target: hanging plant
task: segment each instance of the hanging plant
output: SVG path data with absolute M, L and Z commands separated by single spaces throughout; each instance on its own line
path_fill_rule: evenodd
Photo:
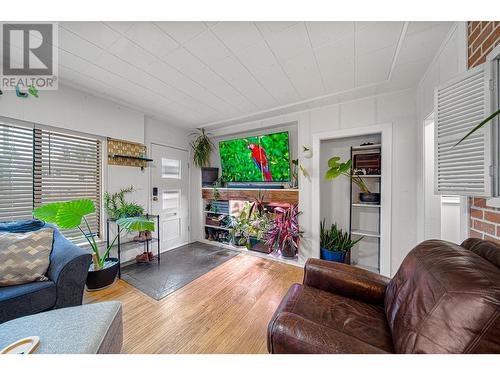
M 205 132 L 205 129 L 201 128 L 199 133 L 192 133 L 191 136 L 197 136 L 191 143 L 193 162 L 195 165 L 201 168 L 210 165 L 210 155 L 214 147 L 214 145 L 210 138 L 208 137 L 208 133 Z

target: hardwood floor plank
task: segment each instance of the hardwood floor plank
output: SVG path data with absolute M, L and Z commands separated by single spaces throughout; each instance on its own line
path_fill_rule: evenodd
M 240 254 L 161 300 L 156 301 L 120 279 L 113 287 L 101 291 L 84 293 L 84 304 L 118 299 L 123 305 L 124 337 L 123 353 L 267 353 L 266 339 L 267 325 L 272 315 L 291 284 L 302 281 L 304 272 L 301 268 L 245 254 Z

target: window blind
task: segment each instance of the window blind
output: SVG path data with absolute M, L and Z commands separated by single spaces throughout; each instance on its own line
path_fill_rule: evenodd
M 89 138 L 35 128 L 34 133 L 34 175 L 33 202 L 34 208 L 47 203 L 78 199 L 89 199 L 93 201 L 96 207 L 96 213 L 86 216 L 88 222 L 93 235 L 99 237 L 101 230 L 100 220 L 101 194 L 101 140 Z M 82 236 L 80 230 L 64 230 L 62 234 L 71 239 L 76 239 Z
M 0 221 L 4 221 L 28 219 L 32 218 L 33 200 L 33 129 L 9 125 L 10 124 L 0 123 Z

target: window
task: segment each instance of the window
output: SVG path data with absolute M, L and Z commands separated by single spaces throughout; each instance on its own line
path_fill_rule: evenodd
M 162 178 L 181 179 L 181 164 L 180 160 L 164 158 L 162 158 Z
M 84 137 L 42 129 L 38 127 L 27 128 L 0 123 L 0 185 L 1 189 L 0 198 L 0 220 L 12 220 L 27 219 L 32 217 L 31 210 L 46 203 L 85 198 L 94 201 L 97 213 L 87 216 L 93 235 L 100 236 L 101 220 L 100 214 L 101 200 L 101 143 L 99 139 Z M 64 236 L 74 240 L 81 238 L 81 233 L 77 230 L 63 230 Z

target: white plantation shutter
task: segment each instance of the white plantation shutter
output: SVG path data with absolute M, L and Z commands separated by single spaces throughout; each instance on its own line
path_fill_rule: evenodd
M 486 117 L 490 115 L 491 101 L 489 74 L 484 70 L 484 65 L 471 69 L 450 81 L 436 88 L 435 93 L 435 193 L 442 195 L 447 194 L 471 196 L 490 196 L 492 191 L 492 178 L 490 174 L 492 162 L 492 127 L 490 123 L 455 147 L 457 142 Z
M 34 132 L 34 148 L 35 152 L 34 171 L 34 207 L 48 203 L 78 199 L 91 199 L 95 204 L 97 213 L 86 216 L 93 234 L 100 236 L 101 170 L 101 141 L 97 139 L 77 136 L 36 128 Z M 63 230 L 62 232 L 67 238 L 76 239 L 82 237 L 80 230 Z M 83 230 L 87 231 L 84 225 Z
M 28 219 L 32 218 L 33 200 L 33 129 L 21 127 L 1 122 L 0 123 L 0 221 L 6 221 Z

